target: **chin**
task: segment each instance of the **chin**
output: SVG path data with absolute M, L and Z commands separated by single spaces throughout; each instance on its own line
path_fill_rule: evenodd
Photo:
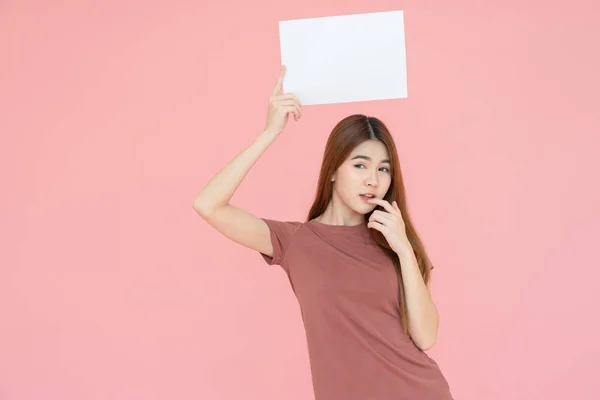
M 375 209 L 376 205 L 375 204 L 371 204 L 364 202 L 360 199 L 357 201 L 351 198 L 346 198 L 342 201 L 346 206 L 346 207 L 356 214 L 365 215 L 371 212 Z
M 365 215 L 373 211 L 374 210 L 376 205 L 368 204 L 361 204 L 361 206 L 355 208 L 352 210 L 359 214 Z

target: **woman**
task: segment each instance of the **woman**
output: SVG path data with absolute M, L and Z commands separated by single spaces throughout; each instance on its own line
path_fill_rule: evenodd
M 428 290 L 431 264 L 407 212 L 405 193 L 395 144 L 385 125 L 378 119 L 361 115 L 348 116 L 336 125 L 327 141 L 316 197 L 305 222 L 272 220 L 257 217 L 228 203 L 233 194 L 251 168 L 282 131 L 291 115 L 297 120 L 301 117 L 301 104 L 293 94 L 280 94 L 285 71 L 283 66 L 270 98 L 265 129 L 261 135 L 213 178 L 195 199 L 194 208 L 205 221 L 230 239 L 260 253 L 266 263 L 280 265 L 286 273 L 300 305 L 307 338 L 315 400 L 452 400 L 448 384 L 436 363 L 423 352 L 435 344 L 438 327 L 438 312 Z

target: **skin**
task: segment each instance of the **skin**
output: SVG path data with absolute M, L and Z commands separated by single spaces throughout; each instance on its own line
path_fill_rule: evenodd
M 332 178 L 334 187 L 332 199 L 324 213 L 316 219 L 320 222 L 333 225 L 356 225 L 363 222 L 365 214 L 373 210 L 377 204 L 366 203 L 359 195 L 367 192 L 374 193 L 379 200 L 386 194 L 391 184 L 390 165 L 387 161 L 389 157 L 388 151 L 382 142 L 375 140 L 369 140 L 362 143 L 354 149 L 350 155 L 338 169 Z

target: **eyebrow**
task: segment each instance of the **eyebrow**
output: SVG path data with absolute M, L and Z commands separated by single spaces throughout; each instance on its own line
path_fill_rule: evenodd
M 364 159 L 369 161 L 373 161 L 372 160 L 370 157 L 363 155 L 357 155 L 353 157 L 352 160 L 359 159 Z M 390 163 L 390 161 L 389 159 L 385 159 L 380 162 L 382 163 Z

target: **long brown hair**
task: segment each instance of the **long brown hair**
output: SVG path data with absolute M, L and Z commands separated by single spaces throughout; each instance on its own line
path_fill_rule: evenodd
M 427 285 L 430 279 L 431 263 L 420 238 L 409 215 L 404 184 L 398 156 L 395 143 L 388 129 L 382 121 L 374 117 L 370 117 L 360 114 L 355 114 L 342 119 L 333 129 L 326 143 L 315 198 L 308 214 L 309 221 L 323 214 L 332 198 L 333 190 L 333 184 L 331 180 L 335 172 L 357 146 L 368 140 L 380 140 L 388 150 L 391 167 L 391 183 L 384 199 L 390 203 L 396 201 L 401 211 L 406 229 L 407 237 L 414 251 L 421 275 Z M 408 334 L 408 314 L 399 258 L 397 254 L 391 249 L 382 233 L 372 228 L 372 233 L 375 240 L 393 260 L 398 278 L 400 317 L 404 332 Z M 364 216 L 367 221 L 374 210 Z M 379 205 L 376 209 L 382 209 Z

